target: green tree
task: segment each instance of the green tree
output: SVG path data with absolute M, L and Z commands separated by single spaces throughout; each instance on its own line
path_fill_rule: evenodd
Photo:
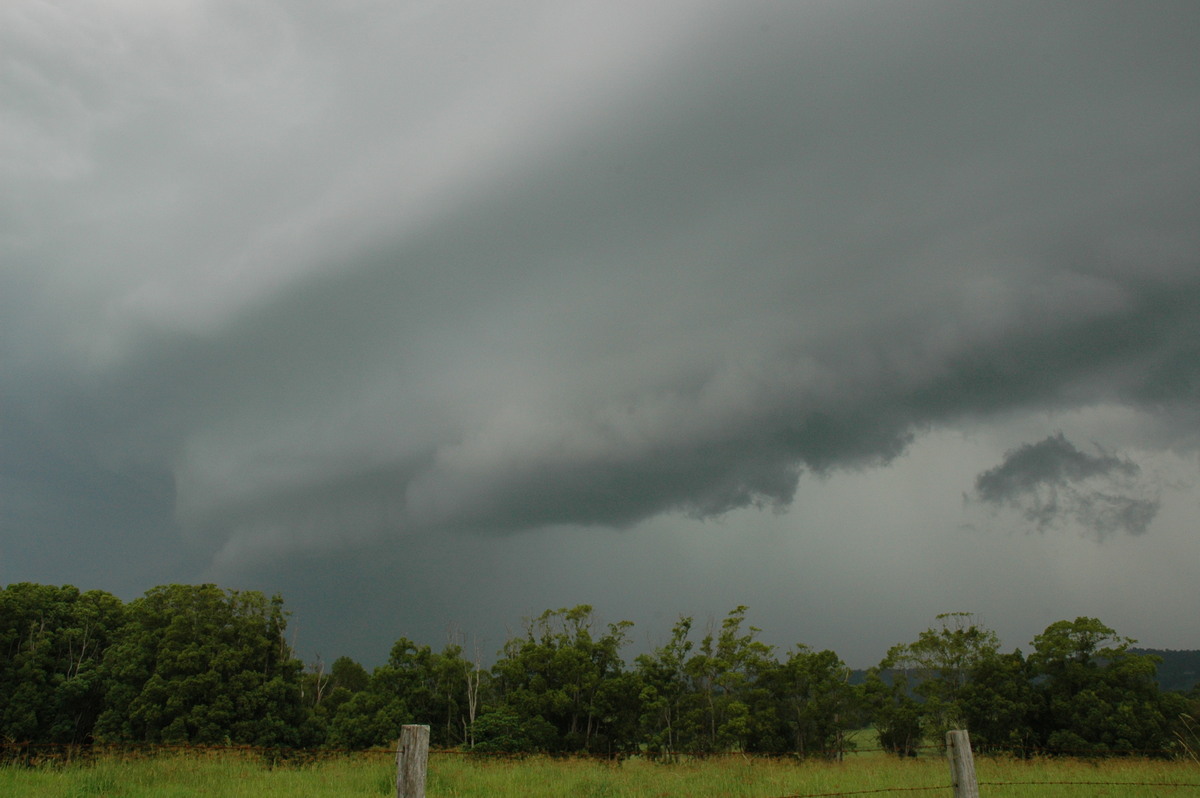
M 359 750 L 387 744 L 398 738 L 402 725 L 417 722 L 402 698 L 385 692 L 368 689 L 355 694 L 339 706 L 328 725 L 327 743 L 331 748 Z
M 774 710 L 762 676 L 775 666 L 771 647 L 756 639 L 761 630 L 751 625 L 743 629 L 747 607 L 739 605 L 726 616 L 719 630 L 711 631 L 702 639 L 696 653 L 686 662 L 685 669 L 700 700 L 689 716 L 692 727 L 700 731 L 693 739 L 693 749 L 700 751 L 748 751 L 757 749 L 756 741 L 761 740 L 775 724 Z
M 370 676 L 363 666 L 349 657 L 341 656 L 333 662 L 331 669 L 332 689 L 342 688 L 352 694 L 366 689 L 369 683 Z
M 371 677 L 360 664 L 348 657 L 342 656 L 335 660 L 332 666 L 327 671 L 322 660 L 309 666 L 301 680 L 301 693 L 305 704 L 310 710 L 309 723 L 311 727 L 306 733 L 305 738 L 321 742 L 328 742 L 329 726 L 341 706 L 356 694 L 366 689 Z
M 636 697 L 635 682 L 625 672 L 620 650 L 626 643 L 630 622 L 611 623 L 604 634 L 597 635 L 591 606 L 581 605 L 571 609 L 549 610 L 526 624 L 525 636 L 508 640 L 492 670 L 497 700 L 525 723 L 539 726 L 542 720 L 555 730 L 554 738 L 546 743 L 549 751 L 616 752 L 634 745 L 631 738 L 638 713 L 630 697 Z
M 777 703 L 777 716 L 780 728 L 778 752 L 792 752 L 802 757 L 821 756 L 840 759 L 849 746 L 845 734 L 857 720 L 856 711 L 859 701 L 858 691 L 849 684 L 851 671 L 834 652 L 828 650 L 815 652 L 804 646 L 797 646 L 786 661 L 769 671 L 767 684 L 770 694 Z
M 302 739 L 306 716 L 300 695 L 301 663 L 293 657 L 285 638 L 286 616 L 280 596 L 269 599 L 257 591 L 226 591 L 208 583 L 200 586 L 174 585 L 156 587 L 128 605 L 127 621 L 116 644 L 108 648 L 102 668 L 107 677 L 106 707 L 96 722 L 96 736 L 108 740 L 208 743 L 230 742 L 257 745 L 296 745 L 310 741 Z
M 100 665 L 124 620 L 124 607 L 117 597 L 102 591 L 81 592 L 73 586 L 58 587 L 19 582 L 0 591 L 0 738 L 34 742 L 79 743 L 89 741 L 97 718 L 102 711 L 106 684 Z
M 451 642 L 440 653 L 433 656 L 430 663 L 431 675 L 430 688 L 431 696 L 429 721 L 432 737 L 437 744 L 444 746 L 458 746 L 467 742 L 471 723 L 470 690 L 472 674 L 476 672 L 476 666 L 464 658 L 462 646 Z
M 335 715 L 339 707 L 355 695 L 366 690 L 370 683 L 370 675 L 362 665 L 349 657 L 343 656 L 334 661 L 327 676 L 323 691 L 314 690 L 315 696 L 314 702 L 328 720 Z M 320 678 L 318 674 L 314 674 L 313 682 L 317 682 Z
M 651 654 L 640 655 L 635 661 L 639 705 L 639 735 L 650 751 L 669 756 L 681 751 L 696 734 L 684 725 L 689 702 L 693 695 L 686 667 L 693 644 L 689 637 L 693 622 L 692 617 L 681 617 L 673 627 L 669 641 Z
M 473 733 L 475 741 L 470 750 L 476 753 L 503 753 L 514 754 L 550 750 L 554 747 L 559 732 L 548 722 L 539 716 L 532 718 L 523 717 L 510 707 L 501 705 L 486 711 L 475 721 Z
M 971 613 L 955 612 L 938 615 L 939 627 L 924 630 L 914 642 L 892 647 L 885 658 L 886 667 L 901 670 L 915 678 L 914 692 L 925 701 L 922 710 L 928 738 L 941 741 L 949 729 L 968 727 L 964 703 L 972 678 L 978 665 L 998 652 L 999 640 L 995 633 L 979 625 Z
M 923 737 L 924 713 L 922 705 L 914 699 L 909 677 L 905 671 L 891 669 L 886 658 L 881 665 L 868 670 L 867 677 L 863 687 L 863 696 L 878 737 L 881 747 L 900 757 L 914 757 Z
M 1100 754 L 1114 752 L 1165 751 L 1173 742 L 1171 733 L 1178 716 L 1179 701 L 1160 692 L 1155 677 L 1157 658 L 1129 651 L 1134 640 L 1120 636 L 1096 618 L 1082 617 L 1056 622 L 1035 638 L 1029 661 L 1040 701 L 1034 726 L 1040 743 L 1055 752 Z
M 412 722 L 431 726 L 431 744 L 438 746 L 460 745 L 465 739 L 467 704 L 467 684 L 465 674 L 471 666 L 462 658 L 460 646 L 449 644 L 443 652 L 435 653 L 428 645 L 421 645 L 402 637 L 393 646 L 387 663 L 375 669 L 365 685 L 338 706 L 329 726 L 329 744 L 340 748 L 363 748 L 390 743 L 399 737 L 401 726 Z M 361 674 L 346 664 L 338 673 L 356 684 L 361 684 Z
M 959 704 L 964 727 L 970 730 L 972 746 L 977 751 L 983 753 L 1007 752 L 1023 756 L 1029 756 L 1036 741 L 1032 723 L 1037 714 L 1040 700 L 1033 682 L 1033 672 L 1021 652 L 1017 650 L 1011 653 L 988 653 L 972 666 L 970 678 L 960 694 Z

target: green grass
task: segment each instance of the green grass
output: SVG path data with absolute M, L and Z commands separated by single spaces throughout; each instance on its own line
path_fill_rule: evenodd
M 668 764 L 633 759 L 620 764 L 591 760 L 559 760 L 537 757 L 518 760 L 486 759 L 436 753 L 429 764 L 428 798 L 455 796 L 607 798 L 758 798 L 893 789 L 907 791 L 897 795 L 949 796 L 949 770 L 938 754 L 903 761 L 876 752 L 855 754 L 843 762 L 788 762 L 733 757 Z M 188 798 L 195 796 L 230 798 L 309 798 L 394 795 L 394 763 L 388 754 L 362 755 L 307 764 L 270 767 L 253 754 L 225 753 L 164 754 L 144 759 L 102 758 L 89 764 L 0 767 L 0 795 L 29 798 Z M 1054 760 L 1028 761 L 980 757 L 976 763 L 982 794 L 990 797 L 1077 798 L 1084 796 L 1200 796 L 1200 787 L 1137 786 L 1164 783 L 1200 785 L 1200 765 L 1190 760 Z
M 394 764 L 388 756 L 370 756 L 353 759 L 330 760 L 310 765 L 269 767 L 260 757 L 236 752 L 226 752 L 219 754 L 169 753 L 138 759 L 103 758 L 95 762 L 69 765 L 11 766 L 0 767 L 0 796 L 20 796 L 30 798 L 187 798 L 193 796 L 219 796 L 225 798 L 296 798 L 312 796 L 371 796 L 394 795 Z

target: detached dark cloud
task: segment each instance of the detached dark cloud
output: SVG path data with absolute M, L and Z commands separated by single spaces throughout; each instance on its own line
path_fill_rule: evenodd
M 1100 540 L 1118 531 L 1138 536 L 1144 533 L 1159 511 L 1159 500 L 1151 496 L 1150 487 L 1141 477 L 1141 468 L 1131 460 L 1101 451 L 1091 454 L 1080 450 L 1059 433 L 1034 444 L 1027 444 L 1007 453 L 1003 463 L 979 475 L 975 482 L 976 497 L 981 501 L 994 506 L 1016 508 L 1040 531 L 1073 521 Z

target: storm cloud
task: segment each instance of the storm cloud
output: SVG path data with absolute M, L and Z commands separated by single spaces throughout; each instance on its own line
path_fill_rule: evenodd
M 1100 539 L 1120 530 L 1135 535 L 1143 534 L 1158 512 L 1160 502 L 1151 495 L 1151 487 L 1140 480 L 1141 469 L 1135 462 L 1101 451 L 1094 455 L 1080 451 L 1060 433 L 1033 444 L 1027 444 L 1007 453 L 1003 463 L 979 475 L 975 481 L 976 496 L 990 505 L 1016 507 L 1040 532 L 1071 519 Z
M 948 429 L 988 439 L 991 468 L 974 464 L 943 491 L 951 502 L 972 488 L 983 505 L 1013 507 L 1039 530 L 1070 520 L 1102 536 L 1144 533 L 1166 516 L 1132 460 L 1081 451 L 1054 430 L 1069 416 L 1073 438 L 1195 462 L 1200 404 L 1200 77 L 1195 65 L 1200 9 L 1195 3 L 738 3 L 503 3 L 464 9 L 435 4 L 112 2 L 67 11 L 48 3 L 14 2 L 0 15 L 0 467 L 0 577 L 81 581 L 100 569 L 109 588 L 134 592 L 161 581 L 215 578 L 268 589 L 285 584 L 307 609 L 319 601 L 298 576 L 319 563 L 384 596 L 369 563 L 387 561 L 408 578 L 448 551 L 511 551 L 541 541 L 620 540 L 664 523 L 707 530 L 760 509 L 778 520 L 811 512 L 811 489 L 906 472 L 915 449 Z M 410 617 L 470 615 L 483 586 Z M 1086 419 L 1111 410 L 1124 423 L 1098 429 Z M 878 531 L 904 540 L 921 521 Z

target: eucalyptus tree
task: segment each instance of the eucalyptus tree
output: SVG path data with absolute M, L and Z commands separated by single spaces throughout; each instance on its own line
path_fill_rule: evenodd
M 333 677 L 342 698 L 329 724 L 328 742 L 332 746 L 342 748 L 362 748 L 389 744 L 399 737 L 402 725 L 417 723 L 431 726 L 431 744 L 438 746 L 457 746 L 466 740 L 468 707 L 466 672 L 473 666 L 463 659 L 460 646 L 450 644 L 441 653 L 403 637 L 394 643 L 386 663 L 375 669 L 368 678 L 361 667 L 349 660 L 335 662 Z
M 544 723 L 555 732 L 549 737 L 539 731 L 540 746 L 557 751 L 619 751 L 634 746 L 637 692 L 632 674 L 626 673 L 620 651 L 626 644 L 631 621 L 610 624 L 600 633 L 590 605 L 580 605 L 570 609 L 549 610 L 526 622 L 524 635 L 508 640 L 492 670 L 496 702 L 522 722 L 542 728 Z
M 771 698 L 764 675 L 774 668 L 773 649 L 757 639 L 760 629 L 744 625 L 748 607 L 738 605 L 722 622 L 720 628 L 709 631 L 685 666 L 701 704 L 691 717 L 701 716 L 702 721 L 694 740 L 698 751 L 744 751 L 757 749 L 756 743 L 773 724 Z
M 881 664 L 868 670 L 862 689 L 862 695 L 881 747 L 898 756 L 905 757 L 915 756 L 925 734 L 923 705 L 914 698 L 912 686 L 907 671 L 890 668 L 886 657 Z
M 938 626 L 922 631 L 915 642 L 891 647 L 881 666 L 900 671 L 914 679 L 913 692 L 924 700 L 922 711 L 926 733 L 931 739 L 942 740 L 947 729 L 967 727 L 967 715 L 964 704 L 973 676 L 980 663 L 997 654 L 1000 641 L 995 633 L 979 624 L 972 613 L 953 612 L 937 615 Z
M 694 621 L 692 617 L 681 617 L 673 627 L 668 641 L 651 653 L 643 654 L 635 658 L 635 670 L 639 692 L 639 736 L 647 749 L 661 756 L 672 756 L 690 744 L 694 731 L 686 721 L 694 694 L 686 667 L 694 644 L 689 638 Z
M 767 682 L 768 690 L 774 701 L 779 732 L 775 750 L 797 754 L 802 757 L 821 756 L 840 759 L 849 746 L 845 733 L 858 725 L 859 691 L 850 684 L 851 671 L 832 650 L 815 651 L 799 644 L 783 662 L 769 672 Z

